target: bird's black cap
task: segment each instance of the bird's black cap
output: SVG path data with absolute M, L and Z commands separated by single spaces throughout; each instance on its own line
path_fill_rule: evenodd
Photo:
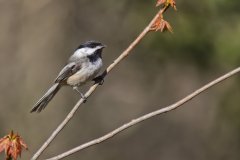
M 94 48 L 98 46 L 104 46 L 104 47 L 106 46 L 101 43 L 93 40 L 89 41 L 85 41 L 87 42 L 81 44 L 77 49 L 85 48 L 86 47 L 90 48 Z

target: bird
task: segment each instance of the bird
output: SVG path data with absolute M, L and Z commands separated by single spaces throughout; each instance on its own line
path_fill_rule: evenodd
M 97 76 L 101 69 L 103 64 L 102 57 L 102 52 L 106 45 L 94 40 L 90 40 L 92 41 L 87 41 L 79 45 L 74 52 L 70 57 L 67 62 L 67 63 L 59 73 L 54 82 L 52 86 L 47 91 L 37 102 L 30 111 L 31 113 L 34 112 L 41 112 L 48 104 L 60 89 L 63 86 L 69 86 L 73 88 L 73 90 L 77 91 L 84 100 L 86 102 L 86 98 L 78 88 L 90 81 L 95 81 L 95 83 L 103 83 L 103 79 L 101 76 Z

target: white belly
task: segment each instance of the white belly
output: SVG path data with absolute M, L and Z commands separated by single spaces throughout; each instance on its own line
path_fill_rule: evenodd
M 90 62 L 82 64 L 82 66 L 80 70 L 73 75 L 68 78 L 67 80 L 67 84 L 71 85 L 72 86 L 80 86 L 86 83 L 87 82 L 92 80 L 97 75 L 100 70 L 102 66 L 102 59 L 97 60 L 96 62 L 92 63 Z

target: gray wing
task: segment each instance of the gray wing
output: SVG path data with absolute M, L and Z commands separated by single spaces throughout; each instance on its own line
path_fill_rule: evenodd
M 70 76 L 74 74 L 81 69 L 81 65 L 78 63 L 72 62 L 68 64 L 60 71 L 60 72 L 55 80 L 55 83 L 59 83 L 65 80 L 70 77 Z

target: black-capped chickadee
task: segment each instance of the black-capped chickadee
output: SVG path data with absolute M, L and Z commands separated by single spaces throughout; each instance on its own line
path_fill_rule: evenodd
M 75 51 L 71 57 L 69 59 L 66 65 L 60 72 L 55 80 L 53 85 L 44 95 L 34 106 L 31 110 L 30 112 L 41 112 L 47 105 L 59 90 L 62 86 L 66 85 L 70 86 L 79 93 L 80 93 L 81 97 L 85 99 L 84 95 L 79 91 L 78 87 L 82 86 L 84 84 L 89 81 L 95 80 L 99 80 L 97 76 L 97 79 L 96 77 L 100 70 L 102 66 L 102 51 L 106 46 L 98 42 L 94 41 L 87 41 L 79 46 Z

